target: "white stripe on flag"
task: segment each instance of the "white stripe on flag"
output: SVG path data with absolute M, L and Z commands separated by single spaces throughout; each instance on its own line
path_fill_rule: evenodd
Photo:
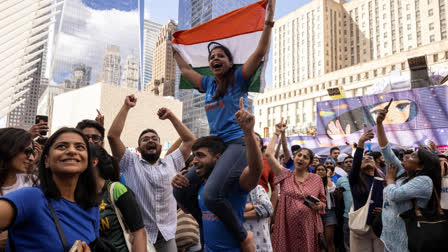
M 225 46 L 229 49 L 232 54 L 234 64 L 244 64 L 249 57 L 255 50 L 257 46 L 261 36 L 262 31 L 258 31 L 251 33 L 245 34 L 227 38 L 213 41 L 219 43 Z M 206 67 L 209 65 L 208 60 L 208 45 L 211 41 L 204 42 L 190 45 L 178 44 L 171 44 L 181 55 L 186 62 L 186 63 L 191 64 L 193 68 L 200 67 Z

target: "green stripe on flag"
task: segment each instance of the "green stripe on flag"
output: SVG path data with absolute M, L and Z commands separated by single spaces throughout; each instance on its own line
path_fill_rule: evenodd
M 260 92 L 261 76 L 262 71 L 264 62 L 262 62 L 257 69 L 257 70 L 252 76 L 249 80 L 249 92 Z M 196 89 L 196 87 L 192 84 L 182 75 L 181 76 L 179 86 L 180 89 Z M 200 74 L 206 76 L 213 76 L 208 66 L 206 67 L 193 68 L 193 71 L 194 70 Z M 236 65 L 238 69 L 241 65 L 241 63 L 240 65 Z

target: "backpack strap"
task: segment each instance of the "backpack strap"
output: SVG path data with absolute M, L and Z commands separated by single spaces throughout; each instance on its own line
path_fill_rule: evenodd
M 53 221 L 54 221 L 61 241 L 64 249 L 64 251 L 68 251 L 68 247 L 67 240 L 66 241 L 65 235 L 60 224 L 59 219 L 57 216 L 55 211 L 49 199 L 47 198 L 48 205 L 51 213 L 52 215 Z

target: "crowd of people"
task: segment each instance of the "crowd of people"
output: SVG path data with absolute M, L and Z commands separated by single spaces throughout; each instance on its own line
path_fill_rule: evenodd
M 155 116 L 162 120 L 170 121 L 179 138 L 162 158 L 161 136 L 154 129 L 143 126 L 134 151 L 124 146 L 122 133 L 130 110 L 139 104 L 135 95 L 128 95 L 107 132 L 104 126 L 104 118 L 100 113 L 95 120 L 84 119 L 74 127 L 63 127 L 47 137 L 42 136 L 49 131 L 47 123 L 42 122 L 35 125 L 28 131 L 16 128 L 0 128 L 0 251 L 155 251 L 159 252 L 192 251 L 257 251 L 261 252 L 370 251 L 447 251 L 443 237 L 447 222 L 440 203 L 442 177 L 446 176 L 448 167 L 447 156 L 437 152 L 435 147 L 422 147 L 415 150 L 393 150 L 383 126 L 388 110 L 387 106 L 378 112 L 375 130 L 366 130 L 353 149 L 353 153 L 342 153 L 338 147 L 333 147 L 326 156 L 316 156 L 313 150 L 296 145 L 288 147 L 286 134 L 287 122 L 280 120 L 266 147 L 262 137 L 254 131 L 256 117 L 246 110 L 249 79 L 254 74 L 269 47 L 276 1 L 268 0 L 266 22 L 257 48 L 242 66 L 235 67 L 231 53 L 225 46 L 215 42 L 209 44 L 209 67 L 214 77 L 203 76 L 193 70 L 176 51 L 174 57 L 184 77 L 206 94 L 205 106 L 217 103 L 216 109 L 206 111 L 210 127 L 210 136 L 197 138 L 169 108 L 160 108 Z M 381 148 L 376 152 L 363 149 L 367 142 L 376 138 Z M 111 153 L 105 150 L 105 137 L 107 137 Z

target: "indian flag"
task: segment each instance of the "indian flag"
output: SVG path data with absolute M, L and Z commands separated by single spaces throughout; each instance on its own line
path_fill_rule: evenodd
M 179 31 L 174 34 L 172 45 L 188 64 L 196 71 L 202 75 L 213 76 L 209 68 L 208 55 L 208 44 L 211 42 L 217 42 L 227 47 L 230 51 L 233 57 L 233 63 L 238 66 L 244 64 L 249 57 L 256 49 L 264 27 L 266 8 L 267 3 L 263 0 L 225 14 L 188 30 Z M 267 52 L 262 62 L 256 72 L 249 81 L 249 92 L 263 92 L 265 85 L 264 75 L 269 51 Z M 195 88 L 188 80 L 181 76 L 180 85 L 180 89 L 188 89 Z

